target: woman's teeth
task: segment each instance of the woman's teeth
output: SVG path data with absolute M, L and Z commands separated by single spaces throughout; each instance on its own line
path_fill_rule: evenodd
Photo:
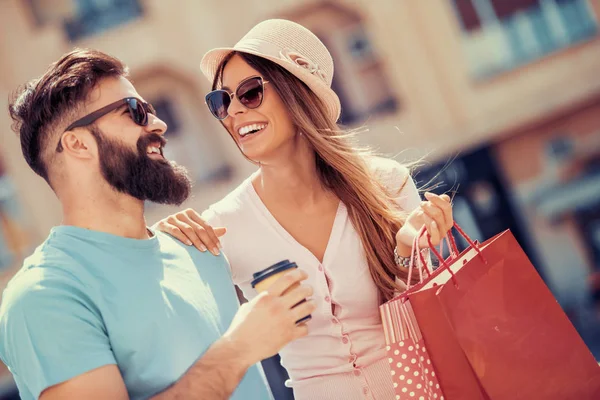
M 239 128 L 238 132 L 240 136 L 244 136 L 248 134 L 252 134 L 257 132 L 263 129 L 268 125 L 265 124 L 251 124 L 253 125 L 249 125 Z

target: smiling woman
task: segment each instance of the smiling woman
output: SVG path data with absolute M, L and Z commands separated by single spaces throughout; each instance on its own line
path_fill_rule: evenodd
M 292 342 L 281 350 L 281 363 L 287 369 L 296 400 L 324 398 L 364 399 L 366 393 L 377 400 L 395 398 L 385 351 L 385 343 L 378 306 L 406 286 L 407 270 L 404 266 L 416 233 L 425 225 L 435 245 L 452 225 L 452 210 L 447 196 L 426 195 L 428 201 L 422 203 L 408 169 L 394 161 L 376 157 L 369 150 L 357 146 L 352 135 L 336 125 L 342 109 L 338 97 L 332 89 L 333 61 L 328 50 L 314 34 L 298 24 L 284 20 L 268 20 L 257 25 L 232 48 L 210 50 L 203 58 L 200 68 L 213 85 L 206 102 L 213 116 L 218 119 L 245 157 L 259 166 L 258 170 L 222 200 L 213 205 L 200 216 L 192 210 L 183 211 L 162 221 L 157 227 L 182 240 L 217 254 L 219 242 L 230 262 L 233 279 L 250 301 L 258 295 L 252 287 L 252 275 L 285 259 L 294 260 L 299 268 L 307 272 L 317 306 L 306 337 Z M 211 227 L 225 227 L 228 232 L 220 239 L 215 238 L 217 230 Z

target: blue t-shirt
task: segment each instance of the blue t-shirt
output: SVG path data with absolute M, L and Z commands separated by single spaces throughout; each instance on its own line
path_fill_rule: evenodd
M 25 263 L 5 289 L 0 307 L 0 357 L 12 372 L 23 400 L 36 399 L 44 389 L 104 365 L 118 364 L 131 399 L 145 399 L 164 390 L 179 379 L 211 345 L 224 334 L 239 306 L 226 259 L 184 245 L 168 235 L 158 232 L 150 240 L 137 240 L 70 226 L 54 227 L 48 238 Z M 250 367 L 231 399 L 272 399 L 260 365 Z

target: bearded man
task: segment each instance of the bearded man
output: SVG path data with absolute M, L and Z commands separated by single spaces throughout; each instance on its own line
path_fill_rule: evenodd
M 307 276 L 299 270 L 274 283 L 268 291 L 240 308 L 226 259 L 201 252 L 145 225 L 144 201 L 180 205 L 190 194 L 190 181 L 184 168 L 166 160 L 163 155 L 167 126 L 137 92 L 128 77 L 127 68 L 120 60 L 95 50 L 73 50 L 51 65 L 46 72 L 17 91 L 9 107 L 27 164 L 51 186 L 62 206 L 63 218 L 6 287 L 0 308 L 0 356 L 13 374 L 22 399 L 189 399 L 267 399 L 272 398 L 258 362 L 277 353 L 282 346 L 307 333 L 307 325 L 295 323 L 315 310 L 311 300 L 295 306 L 312 293 L 309 287 L 297 284 Z

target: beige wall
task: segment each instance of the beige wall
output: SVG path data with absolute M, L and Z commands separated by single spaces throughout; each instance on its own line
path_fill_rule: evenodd
M 517 187 L 535 182 L 543 178 L 544 172 L 550 172 L 547 164 L 547 157 L 545 153 L 545 147 L 550 140 L 559 136 L 570 138 L 575 145 L 573 160 L 562 165 L 554 172 L 552 178 L 558 181 L 568 181 L 581 172 L 579 162 L 581 160 L 590 160 L 594 156 L 600 155 L 600 95 L 591 101 L 580 105 L 563 115 L 544 121 L 538 126 L 533 126 L 508 137 L 496 146 L 496 154 L 502 166 L 504 175 L 512 186 Z
M 417 2 L 401 2 L 402 7 L 395 6 L 398 2 L 389 2 L 388 7 L 377 7 L 371 12 L 378 12 L 376 21 L 386 21 L 382 23 L 374 23 L 373 27 L 381 43 L 396 43 L 395 46 L 383 46 L 387 53 L 388 62 L 397 70 L 393 76 L 406 88 L 401 98 L 408 103 L 409 110 L 420 122 L 413 133 L 420 138 L 411 138 L 411 144 L 437 147 L 442 152 L 449 152 L 492 138 L 530 121 L 551 113 L 580 99 L 592 95 L 600 90 L 600 80 L 596 79 L 600 61 L 600 42 L 598 38 L 585 44 L 557 53 L 526 66 L 503 74 L 487 81 L 477 82 L 468 76 L 466 62 L 460 42 L 460 28 L 447 1 L 435 2 L 438 6 L 432 7 L 432 2 L 426 0 Z M 600 1 L 593 0 L 596 9 L 600 9 Z
M 486 81 L 477 81 L 469 76 L 461 42 L 461 31 L 448 0 L 347 0 L 335 2 L 350 7 L 359 14 L 379 55 L 391 89 L 401 104 L 398 113 L 370 120 L 364 140 L 392 154 L 408 149 L 413 156 L 428 153 L 434 159 L 488 141 L 496 141 L 522 126 L 599 93 L 600 41 L 598 37 L 580 45 L 554 54 Z M 215 136 L 214 142 L 235 172 L 231 181 L 197 185 L 194 198 L 186 205 L 202 208 L 223 195 L 254 168 L 239 155 L 235 147 L 205 109 L 201 97 L 210 87 L 199 74 L 198 67 L 202 54 L 212 47 L 231 45 L 259 20 L 282 15 L 292 18 L 314 0 L 282 0 L 236 2 L 234 12 L 229 2 L 181 0 L 176 3 L 157 0 L 142 0 L 146 16 L 106 32 L 74 43 L 68 43 L 60 25 L 36 26 L 24 0 L 3 0 L 0 16 L 0 106 L 5 109 L 5 93 L 31 78 L 41 74 L 49 63 L 74 46 L 97 48 L 117 56 L 130 65 L 134 78 L 146 76 L 143 91 L 153 92 L 153 78 L 165 71 L 185 83 L 187 96 L 198 93 L 192 116 L 187 109 L 188 132 Z M 49 228 L 60 221 L 60 210 L 50 190 L 27 167 L 21 158 L 18 141 L 9 128 L 10 122 L 5 112 L 0 112 L 0 135 L 10 170 L 17 182 L 19 192 L 34 223 L 37 241 L 45 236 Z M 153 207 L 148 218 L 152 221 L 172 209 Z M 597 14 L 600 9 L 600 0 L 591 0 Z

